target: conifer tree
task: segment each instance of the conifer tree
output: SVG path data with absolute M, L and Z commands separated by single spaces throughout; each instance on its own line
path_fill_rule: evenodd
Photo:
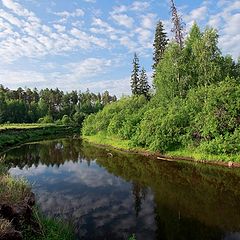
M 174 0 L 170 0 L 171 5 L 171 9 L 172 19 L 173 27 L 171 31 L 174 33 L 176 42 L 178 43 L 181 49 L 183 48 L 184 38 L 184 33 L 183 35 L 184 28 L 184 24 L 181 17 L 178 12 L 176 6 L 174 2 Z
M 139 95 L 144 95 L 148 100 L 149 98 L 149 93 L 150 87 L 148 83 L 148 78 L 145 70 L 144 67 L 143 67 L 141 71 L 139 82 Z
M 131 86 L 132 94 L 134 95 L 138 95 L 139 93 L 139 67 L 140 69 L 139 64 L 139 59 L 136 53 L 134 54 L 133 63 L 133 68 L 131 78 Z
M 157 66 L 159 62 L 163 57 L 164 52 L 166 48 L 168 42 L 167 35 L 163 26 L 163 24 L 160 20 L 157 24 L 155 33 L 155 37 L 153 45 L 154 49 L 153 58 L 153 67 L 152 65 L 153 71 L 153 78 L 155 75 Z

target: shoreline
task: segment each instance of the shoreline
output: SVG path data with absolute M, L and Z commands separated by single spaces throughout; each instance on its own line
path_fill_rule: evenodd
M 4 153 L 13 148 L 19 147 L 25 144 L 46 139 L 52 139 L 63 136 L 65 137 L 72 136 L 80 131 L 77 127 L 67 126 L 50 125 L 40 126 L 35 127 L 29 126 L 28 127 L 24 126 L 16 128 L 8 128 L 0 131 L 0 187 L 2 188 L 9 185 L 9 187 L 3 190 L 0 200 L 0 238 L 7 239 L 17 239 L 21 240 L 32 239 L 42 240 L 47 239 L 56 239 L 56 235 L 58 239 L 69 240 L 74 239 L 74 231 L 69 223 L 66 223 L 59 219 L 51 218 L 44 216 L 38 208 L 36 204 L 35 196 L 30 185 L 22 179 L 18 179 L 13 177 L 7 172 L 6 163 L 4 160 Z M 19 199 L 15 200 L 11 193 L 17 193 Z M 6 195 L 8 199 L 3 198 Z
M 51 126 L 42 126 L 31 128 L 8 128 L 0 131 L 0 155 L 4 154 L 7 151 L 13 148 L 18 147 L 24 144 L 42 140 L 45 139 L 50 139 L 63 136 L 70 136 L 76 134 L 78 134 L 79 130 L 77 127 L 67 126 L 49 125 Z
M 107 147 L 111 149 L 126 153 L 142 155 L 151 159 L 163 161 L 171 161 L 175 162 L 182 161 L 190 163 L 206 164 L 215 166 L 219 166 L 231 168 L 240 168 L 240 163 L 231 161 L 231 160 L 227 161 L 211 160 L 201 159 L 197 159 L 192 157 L 184 156 L 172 156 L 168 154 L 166 155 L 155 152 L 150 151 L 142 148 L 130 148 L 128 149 L 112 145 L 113 144 L 102 143 L 92 140 L 91 137 L 87 136 L 83 136 L 82 139 L 87 142 L 95 145 L 99 147 L 105 148 Z

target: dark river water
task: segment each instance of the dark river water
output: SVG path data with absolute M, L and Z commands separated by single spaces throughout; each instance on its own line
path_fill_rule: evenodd
M 11 176 L 24 177 L 33 185 L 33 191 L 37 197 L 37 202 L 44 213 L 50 216 L 60 218 L 73 223 L 76 231 L 76 239 L 127 239 L 134 233 L 137 240 L 168 239 L 187 239 L 196 240 L 200 239 L 233 240 L 240 239 L 240 169 L 233 169 L 181 162 L 167 162 L 151 159 L 141 156 L 111 151 L 112 157 L 108 156 L 109 150 L 85 143 L 75 139 L 59 139 L 61 140 L 47 141 L 25 145 L 11 150 L 6 153 L 6 158 L 9 165 Z

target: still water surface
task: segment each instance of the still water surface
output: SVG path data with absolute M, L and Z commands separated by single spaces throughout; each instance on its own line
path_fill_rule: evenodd
M 33 190 L 37 197 L 37 201 L 44 213 L 53 217 L 58 217 L 73 222 L 76 230 L 76 239 L 126 239 L 134 233 L 138 240 L 167 239 L 188 239 L 195 240 L 202 239 L 240 240 L 240 169 L 232 169 L 179 162 L 165 162 L 151 159 L 141 156 L 111 151 L 113 157 L 108 156 L 108 149 L 98 147 L 73 139 L 59 139 L 61 140 L 47 141 L 25 145 L 7 152 L 6 157 L 10 168 L 9 172 L 14 176 L 27 178 L 29 182 L 33 184 Z

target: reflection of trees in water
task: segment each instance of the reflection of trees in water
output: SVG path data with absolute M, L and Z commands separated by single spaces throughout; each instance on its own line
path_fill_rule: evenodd
M 224 239 L 224 230 L 220 230 L 217 226 L 208 226 L 202 223 L 196 219 L 188 217 L 181 218 L 180 213 L 171 209 L 165 205 L 159 205 L 157 201 L 157 204 L 154 209 L 155 215 L 155 222 L 157 226 L 156 235 L 156 239 L 173 239 L 184 240 L 188 239 L 201 240 L 213 240 Z
M 126 180 L 134 183 L 133 188 L 133 192 L 135 200 L 136 215 L 138 215 L 141 208 L 142 201 L 140 188 L 149 186 L 154 193 L 157 209 L 163 207 L 172 211 L 175 215 L 166 212 L 162 215 L 157 216 L 162 222 L 160 228 L 165 226 L 163 223 L 169 225 L 166 220 L 168 215 L 170 219 L 181 217 L 181 221 L 191 221 L 195 222 L 189 227 L 194 228 L 201 222 L 203 227 L 208 226 L 215 231 L 218 227 L 223 230 L 235 231 L 239 231 L 240 221 L 240 208 L 238 199 L 240 199 L 240 189 L 236 187 L 240 180 L 240 169 L 231 169 L 200 165 L 171 162 L 161 162 L 134 155 L 130 158 L 123 154 L 120 158 L 115 154 L 113 159 L 97 159 L 98 164 L 106 168 L 109 172 Z M 173 226 L 177 227 L 178 222 L 174 222 Z
M 179 236 L 184 236 L 188 239 L 188 233 L 194 234 L 192 239 L 217 239 L 221 238 L 221 231 L 217 229 L 236 231 L 239 230 L 240 222 L 240 208 L 238 199 L 240 199 L 240 189 L 237 188 L 240 178 L 240 170 L 236 169 L 218 168 L 200 165 L 160 162 L 136 155 L 131 155 L 112 151 L 114 157 L 108 158 L 106 149 L 97 147 L 80 141 L 75 139 L 65 139 L 56 141 L 48 141 L 37 144 L 26 145 L 9 151 L 6 155 L 6 160 L 11 166 L 25 167 L 38 166 L 40 163 L 49 166 L 59 166 L 68 161 L 76 162 L 86 160 L 90 166 L 94 159 L 100 167 L 104 168 L 110 173 L 132 183 L 132 192 L 135 205 L 135 212 L 137 217 L 139 216 L 146 193 L 146 189 L 150 187 L 154 194 L 155 208 L 155 222 L 157 225 L 157 229 L 156 233 L 160 239 L 185 239 Z M 196 237 L 196 232 L 199 237 Z
M 58 167 L 63 164 L 67 161 L 71 161 L 75 162 L 81 159 L 80 153 L 79 149 L 81 148 L 81 141 L 70 139 L 62 139 L 64 140 L 42 142 L 37 144 L 32 144 L 24 145 L 18 148 L 13 149 L 6 154 L 6 161 L 9 167 L 19 167 L 21 170 L 24 166 L 29 168 L 33 166 L 37 167 L 39 164 L 43 164 L 47 166 L 56 166 Z
M 9 167 L 19 167 L 21 170 L 24 166 L 29 168 L 33 166 L 37 167 L 40 163 L 47 166 L 56 166 L 58 167 L 69 161 L 78 162 L 87 161 L 87 163 L 90 167 L 91 162 L 98 158 L 106 158 L 106 151 L 103 149 L 97 149 L 97 148 L 85 143 L 83 148 L 82 140 L 77 139 L 68 138 L 66 139 L 61 139 L 54 141 L 43 141 L 35 144 L 27 144 L 22 146 L 18 148 L 13 149 L 6 153 L 5 160 Z
M 140 183 L 136 182 L 133 182 L 132 185 L 132 192 L 134 197 L 135 209 L 136 216 L 137 218 L 142 208 L 141 205 L 142 205 L 142 201 L 144 201 L 146 196 L 147 191 L 145 187 L 143 187 Z

